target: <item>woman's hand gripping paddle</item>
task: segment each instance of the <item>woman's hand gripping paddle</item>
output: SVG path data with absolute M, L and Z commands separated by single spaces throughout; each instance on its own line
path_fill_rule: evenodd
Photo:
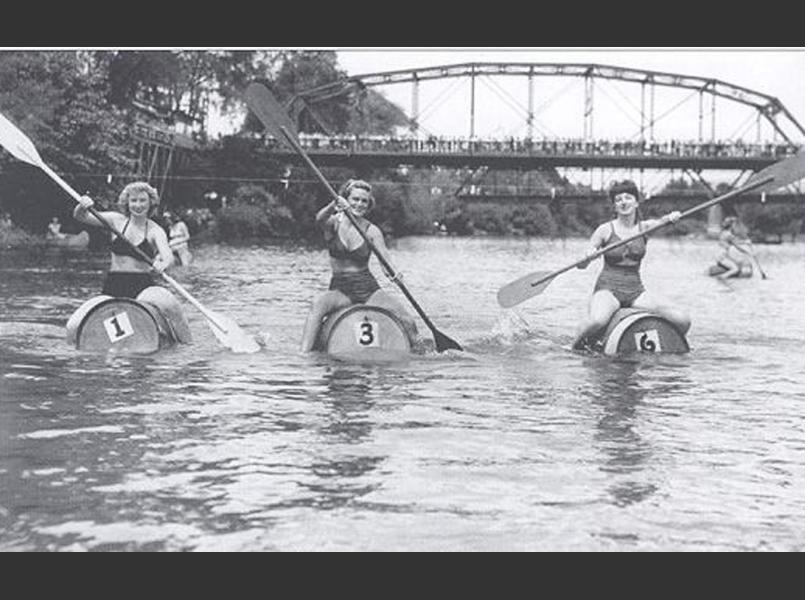
M 265 86 L 259 83 L 253 83 L 248 86 L 245 95 L 246 101 L 252 111 L 271 135 L 279 141 L 285 140 L 300 156 L 326 189 L 332 198 L 336 199 L 338 195 L 304 150 L 299 143 L 296 129 L 283 108 Z M 441 332 L 436 328 L 400 279 L 393 279 L 433 334 L 437 351 L 442 352 L 449 349 L 464 350 L 457 342 Z M 393 275 L 394 271 L 378 251 L 363 229 L 358 226 L 354 216 L 350 210 L 344 211 L 354 227 L 363 237 L 370 249 L 375 255 L 388 273 Z
M 695 206 L 680 214 L 680 219 L 687 217 L 716 204 L 751 191 L 758 193 L 772 191 L 790 184 L 805 177 L 805 149 L 793 156 L 773 164 L 756 173 L 743 186 Z M 671 221 L 666 221 L 644 230 L 634 235 L 609 245 L 571 264 L 552 272 L 538 271 L 524 276 L 501 287 L 497 293 L 498 303 L 504 308 L 510 308 L 532 297 L 542 293 L 556 276 L 592 260 L 614 249 L 668 225 Z M 765 275 L 759 267 L 761 275 Z
M 206 309 L 177 282 L 164 272 L 159 274 L 179 293 L 203 314 L 217 339 L 226 347 L 236 352 L 257 352 L 260 348 L 255 339 L 242 330 L 233 319 Z M 81 196 L 43 161 L 32 142 L 20 129 L 0 113 L 0 144 L 18 159 L 41 169 L 78 202 Z M 109 230 L 121 239 L 145 262 L 153 267 L 153 260 L 130 242 L 95 209 L 90 207 L 89 212 Z

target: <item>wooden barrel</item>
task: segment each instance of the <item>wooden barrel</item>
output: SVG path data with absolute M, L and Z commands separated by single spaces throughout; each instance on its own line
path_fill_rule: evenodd
M 753 268 L 751 263 L 745 262 L 740 263 L 740 271 L 737 273 L 731 276 L 731 278 L 748 278 L 753 276 Z M 710 276 L 716 276 L 725 272 L 726 268 L 717 263 L 709 267 L 707 273 Z
M 390 310 L 376 306 L 357 304 L 338 310 L 326 317 L 320 328 L 315 349 L 326 353 L 336 359 L 352 362 L 392 362 L 404 360 L 410 356 L 412 343 L 400 319 Z
M 636 353 L 687 353 L 690 348 L 684 335 L 668 320 L 656 314 L 639 309 L 631 308 L 623 308 L 616 311 L 606 328 L 602 337 L 604 355 L 620 355 Z
M 127 298 L 117 298 L 105 295 L 100 295 L 90 299 L 75 311 L 67 322 L 67 339 L 80 350 L 100 353 L 149 354 L 174 344 L 176 339 L 170 326 L 162 314 L 154 305 Z

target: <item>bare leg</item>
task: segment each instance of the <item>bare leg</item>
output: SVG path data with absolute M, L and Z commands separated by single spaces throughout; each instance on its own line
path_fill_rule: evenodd
M 690 328 L 691 324 L 691 320 L 688 314 L 684 311 L 670 304 L 667 300 L 656 297 L 646 291 L 637 298 L 633 304 L 634 308 L 640 308 L 657 314 L 670 321 L 681 331 L 684 336 Z
M 371 297 L 367 300 L 366 304 L 378 306 L 385 308 L 391 311 L 400 318 L 409 336 L 412 340 L 416 339 L 418 334 L 416 322 L 414 318 L 398 300 L 383 290 L 382 289 L 374 292 Z
M 727 268 L 727 270 L 717 276 L 718 279 L 725 280 L 736 275 L 740 273 L 741 268 L 739 264 L 734 261 L 730 259 L 721 259 L 718 263 Z
M 609 322 L 612 316 L 620 307 L 620 303 L 610 291 L 606 290 L 599 290 L 593 294 L 590 300 L 588 315 L 586 320 L 582 322 L 577 331 L 577 340 L 593 337 L 603 329 Z
M 301 352 L 311 352 L 314 346 L 321 322 L 324 316 L 336 310 L 353 304 L 347 296 L 338 290 L 328 290 L 314 300 L 304 326 L 301 347 Z
M 137 300 L 150 303 L 160 309 L 163 315 L 168 320 L 180 343 L 192 343 L 192 335 L 186 318 L 177 298 L 166 289 L 160 286 L 151 286 L 142 291 L 137 297 Z

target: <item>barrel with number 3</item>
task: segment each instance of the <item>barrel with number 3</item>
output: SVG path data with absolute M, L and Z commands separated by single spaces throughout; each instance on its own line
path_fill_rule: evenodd
M 67 322 L 67 340 L 79 350 L 102 353 L 110 352 L 126 354 L 148 354 L 174 344 L 176 339 L 167 321 L 156 307 L 148 303 L 126 298 L 119 298 L 101 295 L 90 299 L 75 311 Z
M 403 360 L 410 356 L 412 343 L 400 319 L 392 312 L 382 307 L 367 305 L 354 305 L 334 312 L 327 317 L 320 328 L 316 349 L 324 352 L 336 359 L 354 362 L 393 362 Z
M 620 355 L 636 353 L 685 353 L 689 351 L 689 345 L 684 335 L 668 320 L 656 314 L 634 308 L 621 308 L 613 315 L 603 335 L 603 352 L 607 355 Z

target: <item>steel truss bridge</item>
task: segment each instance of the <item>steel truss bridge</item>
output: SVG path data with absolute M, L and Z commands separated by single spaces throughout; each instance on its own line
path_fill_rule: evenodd
M 805 143 L 805 129 L 776 97 L 716 79 L 598 64 L 528 63 L 465 63 L 355 75 L 315 88 L 300 91 L 288 101 L 287 108 L 297 124 L 304 114 L 322 127 L 323 134 L 301 136 L 303 145 L 314 161 L 323 166 L 380 167 L 398 166 L 497 169 L 661 170 L 687 172 L 703 181 L 706 170 L 738 171 L 735 181 L 798 151 Z M 333 98 L 346 97 L 360 110 L 368 96 L 367 89 L 391 85 L 410 85 L 410 105 L 406 113 L 407 133 L 393 137 L 352 137 L 332 135 L 316 108 Z M 425 130 L 426 107 L 421 107 L 423 88 L 429 81 L 460 78 L 469 83 L 466 136 L 450 137 Z M 494 138 L 477 136 L 479 114 L 478 93 L 481 82 L 512 76 L 525 81 L 523 97 L 513 96 L 498 86 L 499 104 L 491 108 L 498 113 L 513 107 L 522 125 L 516 134 Z M 554 99 L 543 99 L 542 82 L 548 78 L 566 78 L 584 84 L 576 125 L 581 129 L 570 135 L 550 136 L 539 122 Z M 614 97 L 607 85 L 627 86 L 632 98 L 615 89 L 623 100 L 620 110 L 629 117 L 619 124 L 616 138 L 594 134 L 600 101 Z M 674 130 L 672 136 L 662 135 L 659 128 L 685 103 L 687 134 Z M 269 139 L 273 154 L 291 163 L 299 162 L 293 151 Z M 682 93 L 687 95 L 682 101 L 666 106 Z M 690 112 L 691 101 L 696 100 L 696 111 Z M 736 130 L 724 136 L 725 129 Z M 737 108 L 742 116 L 734 117 Z

